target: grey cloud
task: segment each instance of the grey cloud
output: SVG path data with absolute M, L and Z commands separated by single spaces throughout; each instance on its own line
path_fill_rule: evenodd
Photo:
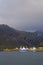
M 26 30 L 30 29 L 28 30 L 34 30 L 41 29 L 43 26 L 43 0 L 0 0 L 0 25 L 1 23 L 4 24 L 2 23 L 7 24 L 17 29 Z

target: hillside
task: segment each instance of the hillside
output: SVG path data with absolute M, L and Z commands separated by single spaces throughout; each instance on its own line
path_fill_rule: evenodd
M 5 47 L 11 48 L 23 46 L 29 46 L 27 47 L 34 46 L 43 46 L 43 33 L 36 31 L 38 32 L 29 32 L 19 31 L 10 27 L 7 25 L 0 25 L 0 48 L 7 48 Z

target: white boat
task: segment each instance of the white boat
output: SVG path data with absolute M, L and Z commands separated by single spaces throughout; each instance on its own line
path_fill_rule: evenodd
M 21 46 L 20 51 L 23 52 L 28 51 L 28 48 L 23 47 L 23 49 Z
M 34 52 L 36 52 L 36 48 L 34 46 L 32 50 Z

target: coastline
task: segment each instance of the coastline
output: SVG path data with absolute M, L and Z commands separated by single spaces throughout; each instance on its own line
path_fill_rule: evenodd
M 7 52 L 18 51 L 21 49 L 19 48 L 15 48 L 11 49 L 8 48 L 4 49 L 0 50 L 0 51 Z M 34 49 L 32 48 L 28 48 L 28 51 L 34 51 L 39 52 L 43 52 L 43 47 L 39 47 Z

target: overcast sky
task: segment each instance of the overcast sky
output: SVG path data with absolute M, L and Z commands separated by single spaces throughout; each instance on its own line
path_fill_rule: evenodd
M 17 28 L 15 29 L 26 30 L 35 30 L 42 29 L 43 25 L 43 0 L 0 0 L 0 24 L 7 24 L 11 26 L 12 27 Z

